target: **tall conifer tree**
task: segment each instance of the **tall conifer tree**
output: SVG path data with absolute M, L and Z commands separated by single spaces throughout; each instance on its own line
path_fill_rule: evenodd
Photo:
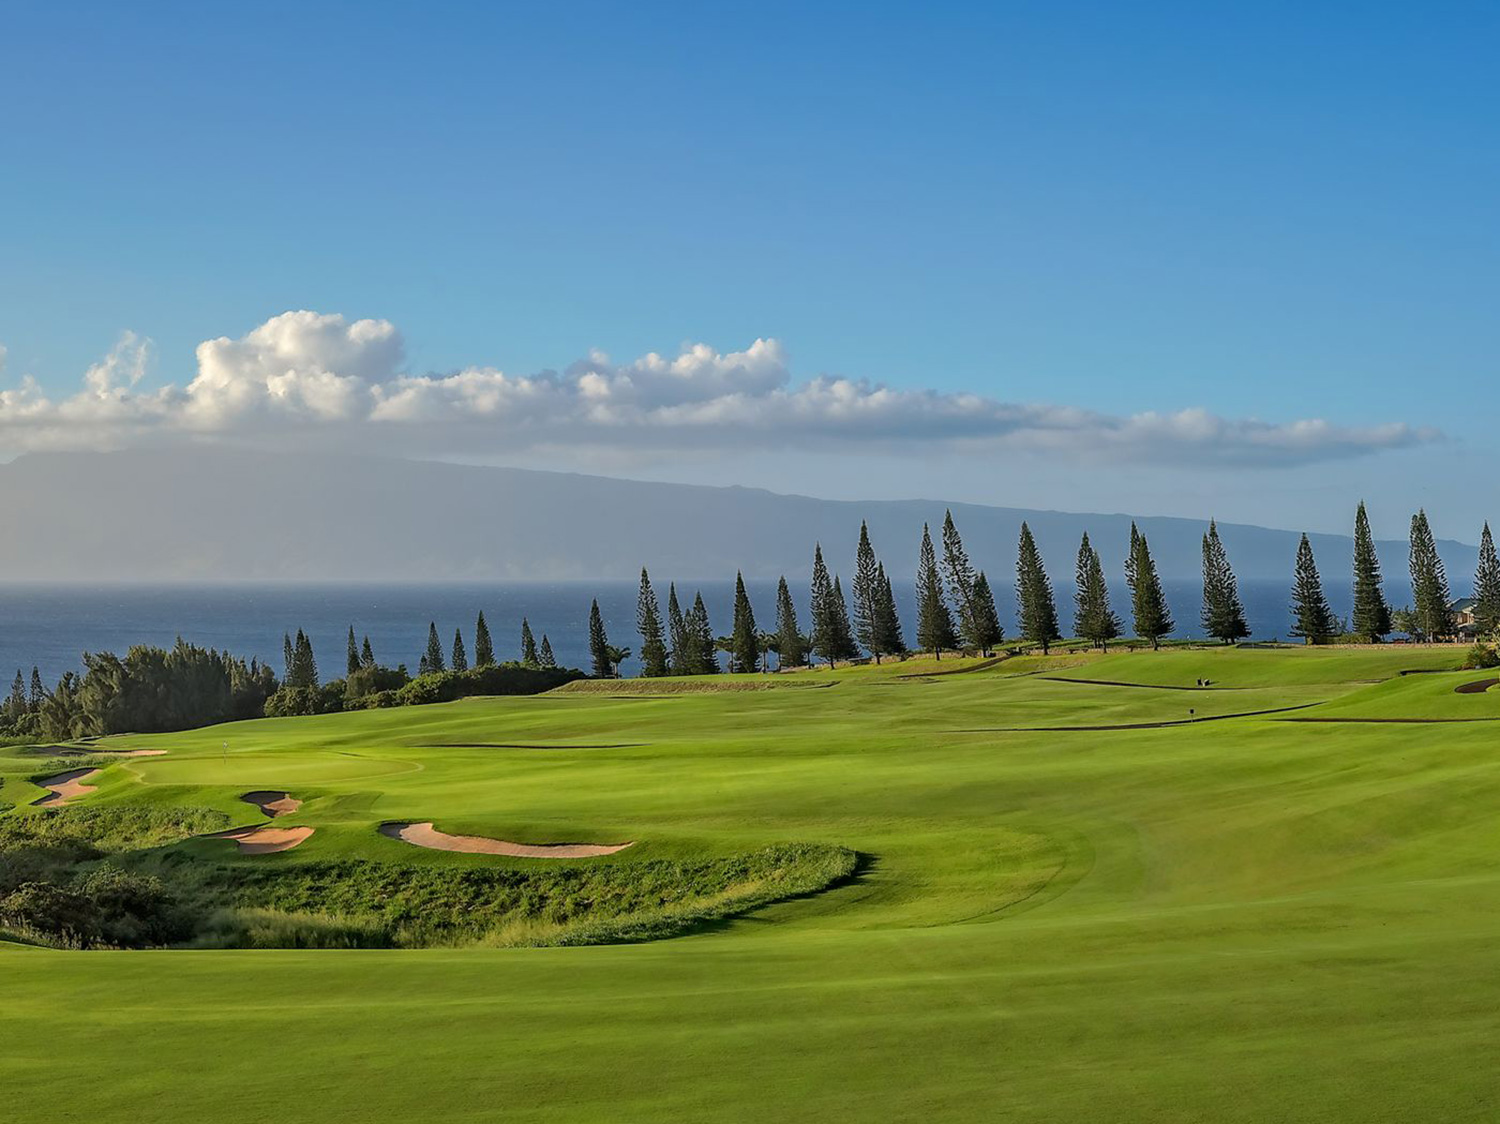
M 1337 634 L 1338 622 L 1325 596 L 1308 536 L 1304 533 L 1301 537 L 1296 557 L 1294 584 L 1292 593 L 1294 624 L 1290 635 L 1303 639 L 1310 644 L 1325 643 Z
M 670 583 L 667 612 L 668 638 L 670 646 L 669 667 L 672 675 L 688 675 L 696 673 L 697 663 L 697 650 L 675 590 L 675 583 Z
M 658 601 L 646 570 L 643 566 L 641 573 L 637 611 L 637 624 L 641 641 L 640 654 L 642 665 L 641 674 L 646 677 L 659 677 L 667 675 L 669 670 L 669 652 Z
M 1473 610 L 1477 632 L 1484 636 L 1493 636 L 1500 631 L 1500 559 L 1497 554 L 1488 522 L 1484 523 L 1474 580 L 1474 603 Z
M 1000 623 L 992 591 L 985 572 L 981 570 L 976 576 L 971 590 L 975 632 L 971 639 L 983 655 L 988 656 L 1004 639 L 1003 627 Z
M 476 668 L 480 668 L 495 665 L 495 659 L 492 640 L 483 611 L 481 610 L 478 615 L 475 628 L 474 639 L 474 663 Z
M 834 659 L 856 659 L 859 655 L 859 648 L 854 637 L 847 604 L 841 585 L 840 577 L 835 574 L 830 601 L 832 624 L 831 634 L 833 645 Z
M 947 587 L 948 596 L 954 608 L 960 638 L 967 647 L 984 649 L 980 635 L 983 629 L 974 595 L 976 576 L 949 509 L 946 513 L 942 533 L 943 551 L 942 568 Z
M 614 667 L 607 635 L 596 598 L 591 604 L 588 627 L 589 645 L 593 675 L 597 678 L 614 678 Z M 529 635 L 529 626 L 525 630 Z
M 1147 537 L 1132 530 L 1132 557 L 1127 569 L 1132 581 L 1132 603 L 1134 630 L 1138 638 L 1149 640 L 1154 650 L 1159 648 L 1160 640 L 1174 631 L 1176 627 L 1169 610 L 1154 561 L 1150 553 Z
M 315 688 L 319 686 L 319 676 L 310 640 L 300 628 L 294 641 L 293 656 L 293 668 L 292 685 L 296 687 Z
M 832 602 L 832 582 L 821 552 L 821 544 L 815 544 L 815 554 L 810 587 L 810 606 L 812 630 L 810 638 L 812 654 L 827 659 L 831 668 L 838 648 L 836 635 L 837 625 L 835 612 Z
M 1412 517 L 1410 541 L 1410 570 L 1413 594 L 1413 608 L 1418 629 L 1424 638 L 1430 640 L 1448 636 L 1451 631 L 1450 596 L 1444 565 L 1438 552 L 1424 509 Z
M 360 662 L 355 633 L 352 624 L 348 631 L 347 639 L 346 670 L 346 675 L 352 675 L 360 669 Z
M 695 652 L 695 674 L 716 674 L 722 671 L 718 660 L 716 639 L 713 632 L 710 619 L 700 591 L 696 591 L 694 601 L 689 618 L 689 628 L 692 635 Z
M 46 692 L 37 666 L 34 666 L 31 672 L 29 698 L 29 709 L 33 712 L 38 712 L 46 696 Z
M 742 575 L 737 571 L 730 642 L 731 671 L 739 673 L 753 673 L 760 670 L 760 642 L 752 605 L 748 597 Z
M 1364 502 L 1360 501 L 1355 518 L 1353 562 L 1353 601 L 1352 630 L 1370 643 L 1377 643 L 1392 631 L 1392 614 L 1383 592 L 1381 566 L 1372 536 Z
M 1027 523 L 1023 520 L 1018 546 L 1016 589 L 1022 637 L 1040 645 L 1044 655 L 1049 651 L 1050 643 L 1061 636 L 1052 588 L 1037 546 Z
M 286 685 L 294 685 L 292 681 L 294 672 L 295 654 L 294 645 L 290 633 L 284 632 L 283 649 L 283 666 L 284 670 L 283 681 Z
M 917 642 L 921 650 L 930 652 L 940 661 L 942 650 L 956 648 L 957 640 L 952 615 L 946 602 L 929 528 L 924 524 L 916 582 L 917 622 Z
M 369 637 L 366 634 L 363 639 L 360 658 L 361 666 L 365 668 L 372 668 L 376 666 L 375 658 Z
M 778 670 L 802 665 L 805 660 L 804 639 L 801 633 L 796 610 L 786 579 L 783 575 L 779 580 L 777 594 L 776 635 L 778 658 Z
M 534 636 L 529 624 L 529 620 L 523 616 L 520 641 L 521 649 L 521 662 L 525 667 L 538 667 L 539 657 Z
M 1082 536 L 1075 572 L 1075 634 L 1106 650 L 1109 639 L 1118 637 L 1121 627 L 1119 619 L 1110 606 L 1108 590 L 1099 553 L 1092 545 L 1086 532 Z
M 539 653 L 539 667 L 546 669 L 555 669 L 557 665 L 549 639 L 544 632 L 541 642 Z
M 467 653 L 460 629 L 456 628 L 451 651 L 450 668 L 456 672 L 468 671 L 468 660 Z
M 882 564 L 878 564 L 877 571 L 879 589 L 876 626 L 879 653 L 895 655 L 905 654 L 906 648 L 902 627 L 891 584 Z
M 429 633 L 426 650 L 419 665 L 419 671 L 423 674 L 437 673 L 445 670 L 445 660 L 440 639 L 434 622 L 430 622 Z
M 877 559 L 870 540 L 866 523 L 862 520 L 852 586 L 855 639 L 879 662 L 878 601 L 880 594 Z
M 1203 588 L 1202 624 L 1208 635 L 1225 643 L 1236 641 L 1250 635 L 1237 587 L 1237 582 L 1217 530 L 1215 520 L 1211 520 L 1209 529 L 1202 542 Z
M 6 702 L 5 709 L 7 716 L 13 721 L 27 713 L 28 707 L 26 692 L 26 683 L 22 670 L 18 668 L 15 675 L 9 697 Z

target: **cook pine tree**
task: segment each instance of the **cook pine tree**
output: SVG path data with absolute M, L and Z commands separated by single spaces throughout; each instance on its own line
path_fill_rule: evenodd
M 610 644 L 596 598 L 591 604 L 588 625 L 589 648 L 594 678 L 614 678 L 614 667 Z
M 1438 553 L 1425 511 L 1420 509 L 1411 522 L 1409 563 L 1413 597 L 1413 609 L 1418 635 L 1429 640 L 1440 639 L 1451 634 L 1450 594 L 1443 561 Z
M 419 674 L 428 674 L 440 672 L 445 670 L 445 660 L 440 639 L 434 622 L 430 622 L 427 646 L 425 651 L 419 662 Z
M 688 629 L 686 617 L 683 612 L 675 588 L 675 583 L 669 583 L 669 594 L 667 608 L 667 636 L 669 647 L 669 669 L 672 675 L 693 675 L 696 664 L 695 649 Z
M 460 629 L 456 628 L 451 651 L 450 664 L 451 669 L 456 672 L 468 671 L 468 660 L 467 653 Z
M 1159 649 L 1161 639 L 1171 634 L 1175 628 L 1155 564 L 1150 552 L 1147 536 L 1138 532 L 1133 523 L 1131 553 L 1126 570 L 1132 593 L 1133 628 L 1137 637 L 1149 641 L 1154 651 Z
M 348 631 L 347 638 L 346 669 L 346 675 L 352 675 L 360 669 L 361 663 L 354 629 L 351 623 Z
M 494 665 L 495 659 L 492 640 L 483 611 L 481 610 L 478 615 L 475 627 L 474 638 L 474 664 L 476 668 L 481 668 Z
M 916 581 L 917 622 L 916 633 L 918 648 L 931 654 L 940 661 L 942 651 L 954 649 L 958 642 L 951 613 L 944 596 L 943 588 L 929 527 L 924 523 Z
M 1483 527 L 1473 586 L 1474 596 L 1473 612 L 1477 631 L 1481 636 L 1492 637 L 1500 632 L 1500 564 L 1488 522 Z
M 760 671 L 760 637 L 751 603 L 749 599 L 741 573 L 737 571 L 730 640 L 730 668 L 733 673 L 754 673 Z
M 1378 643 L 1393 630 L 1392 612 L 1383 592 L 1381 567 L 1371 531 L 1364 502 L 1360 500 L 1355 517 L 1353 559 L 1353 600 L 1351 625 L 1354 633 L 1369 643 Z
M 1326 643 L 1338 634 L 1338 622 L 1325 595 L 1308 536 L 1304 533 L 1301 537 L 1296 556 L 1292 603 L 1294 622 L 1291 635 L 1311 644 Z
M 539 666 L 544 669 L 554 669 L 558 666 L 548 637 L 544 632 L 541 642 L 539 652 Z
M 1052 641 L 1062 638 L 1052 588 L 1036 543 L 1027 523 L 1023 520 L 1018 546 L 1016 591 L 1019 613 L 1020 636 L 1042 647 L 1043 654 L 1047 654 Z
M 880 651 L 884 653 L 903 657 L 907 649 L 891 583 L 882 564 L 877 564 L 879 593 L 877 603 L 877 613 L 876 628 Z
M 662 621 L 658 600 L 651 584 L 647 570 L 643 567 L 641 573 L 637 611 L 637 625 L 640 638 L 641 675 L 647 677 L 660 677 L 669 674 L 669 653 L 666 634 Z
M 943 553 L 942 570 L 949 599 L 954 609 L 959 637 L 966 648 L 980 649 L 984 647 L 980 635 L 982 631 L 974 595 L 976 574 L 964 548 L 950 510 L 945 512 L 942 534 Z
M 537 667 L 539 663 L 539 656 L 533 632 L 529 624 L 529 620 L 523 616 L 520 639 L 521 663 L 525 666 L 531 668 Z
M 882 653 L 878 623 L 880 589 L 878 560 L 870 540 L 867 525 L 862 521 L 857 549 L 852 587 L 853 611 L 853 626 L 857 641 L 879 664 Z
M 973 640 L 983 656 L 989 656 L 1004 640 L 1004 631 L 999 619 L 991 587 L 985 572 L 981 570 L 977 574 L 971 589 L 974 615 L 974 630 Z
M 1202 540 L 1203 603 L 1201 621 L 1207 635 L 1227 644 L 1243 638 L 1250 634 L 1237 587 L 1237 582 L 1216 527 L 1215 521 L 1211 520 L 1209 529 Z
M 1121 628 L 1119 618 L 1111 609 L 1108 590 L 1100 557 L 1086 532 L 1082 536 L 1075 569 L 1075 634 L 1106 651 L 1108 641 L 1119 636 Z
M 713 632 L 709 615 L 700 591 L 696 591 L 693 605 L 689 614 L 688 622 L 694 656 L 694 674 L 717 674 L 722 670 L 718 660 L 716 639 Z
M 788 667 L 802 666 L 805 662 L 805 641 L 801 632 L 796 610 L 785 576 L 779 579 L 776 602 L 776 649 L 778 656 L 778 671 Z
M 811 648 L 813 655 L 825 660 L 831 670 L 838 660 L 851 658 L 856 652 L 847 606 L 837 579 L 831 581 L 819 544 L 815 544 L 815 553 L 811 583 L 810 610 L 812 619 Z

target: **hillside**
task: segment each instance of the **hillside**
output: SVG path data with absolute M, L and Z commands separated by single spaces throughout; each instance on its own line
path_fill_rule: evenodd
M 619 579 L 632 577 L 641 565 L 686 578 L 717 578 L 743 568 L 748 579 L 805 571 L 815 540 L 833 557 L 852 557 L 860 519 L 865 519 L 893 577 L 909 577 L 915 567 L 921 523 L 939 521 L 951 505 L 972 557 L 992 573 L 1010 573 L 1019 522 L 1028 520 L 1056 578 L 1070 577 L 1080 535 L 1087 529 L 1112 573 L 1119 573 L 1132 516 L 1124 514 L 1080 514 L 922 500 L 846 502 L 776 494 L 762 490 L 651 483 L 572 474 L 345 456 L 274 455 L 237 450 L 179 449 L 90 454 L 32 454 L 0 467 L 0 518 L 11 532 L 0 538 L 0 578 L 29 581 L 395 581 Z M 1298 532 L 1221 522 L 1221 531 L 1241 579 L 1285 579 L 1291 572 Z M 1197 577 L 1203 521 L 1137 515 L 1166 579 Z M 1313 535 L 1313 546 L 1326 576 L 1348 573 L 1350 542 L 1341 535 Z M 1452 576 L 1461 579 L 1473 566 L 1474 548 L 1447 540 L 1439 542 Z M 1405 573 L 1406 543 L 1385 541 L 1380 548 L 1389 576 Z

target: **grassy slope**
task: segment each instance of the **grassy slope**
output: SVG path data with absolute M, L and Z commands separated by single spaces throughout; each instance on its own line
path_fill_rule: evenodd
M 1450 652 L 1224 652 L 1120 654 L 1059 670 L 1064 676 L 1181 686 L 1205 675 L 1232 691 L 1183 692 L 1046 681 L 997 666 L 960 675 L 902 680 L 900 669 L 836 673 L 834 690 L 730 692 L 647 699 L 574 697 L 497 700 L 238 726 L 114 744 L 171 748 L 172 755 L 111 766 L 92 801 L 159 799 L 213 806 L 256 820 L 234 797 L 246 788 L 285 788 L 311 799 L 288 821 L 319 828 L 305 848 L 261 863 L 360 855 L 442 862 L 516 862 L 423 854 L 372 832 L 381 818 L 435 818 L 439 827 L 532 841 L 640 839 L 636 856 L 718 853 L 786 840 L 847 844 L 878 857 L 863 881 L 689 938 L 630 947 L 339 953 L 62 953 L 0 946 L 0 1080 L 11 1119 L 260 1120 L 266 1088 L 300 1120 L 491 1121 L 829 1119 L 1194 1121 L 1492 1119 L 1500 1092 L 1493 1060 L 1493 1013 L 1500 999 L 1500 768 L 1495 725 L 1299 724 L 1271 716 L 1151 730 L 1030 733 L 962 733 L 986 727 L 1126 724 L 1329 700 L 1305 715 L 1500 716 L 1500 694 L 1454 696 L 1451 686 L 1480 674 L 1417 676 L 1370 688 L 1399 669 L 1455 663 Z M 6 755 L 7 798 L 25 799 L 27 763 Z M 436 748 L 454 742 L 624 748 Z

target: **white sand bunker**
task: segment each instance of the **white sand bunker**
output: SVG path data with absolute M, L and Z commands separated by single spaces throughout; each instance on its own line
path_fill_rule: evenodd
M 392 822 L 381 824 L 378 829 L 381 834 L 424 848 L 455 852 L 539 858 L 585 858 L 612 854 L 634 845 L 634 841 L 610 845 L 568 843 L 550 844 L 525 844 L 477 836 L 452 835 L 435 830 L 432 822 Z
M 64 772 L 35 782 L 41 787 L 48 790 L 48 794 L 32 802 L 36 806 L 57 806 L 96 791 L 96 786 L 83 783 L 97 775 L 101 771 L 96 768 L 84 768 Z
M 314 833 L 314 829 L 310 827 L 277 828 L 266 826 L 238 828 L 210 834 L 204 838 L 234 840 L 241 854 L 266 854 L 287 851 L 297 847 Z
M 302 801 L 283 791 L 271 790 L 258 790 L 243 794 L 239 799 L 256 806 L 266 815 L 273 818 L 293 813 L 301 807 Z

